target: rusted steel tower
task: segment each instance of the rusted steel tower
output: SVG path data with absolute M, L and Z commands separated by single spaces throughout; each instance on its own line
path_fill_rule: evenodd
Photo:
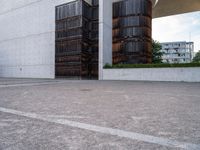
M 152 4 L 151 0 L 122 0 L 124 1 L 117 2 L 113 4 L 113 64 L 124 63 L 130 64 L 147 63 L 151 63 L 151 43 L 152 13 Z
M 78 1 L 71 2 L 57 7 L 56 10 L 56 70 L 56 76 L 73 77 L 78 77 L 83 78 L 81 77 L 92 78 L 98 76 L 98 4 L 95 3 L 94 7 L 83 0 L 76 0 Z

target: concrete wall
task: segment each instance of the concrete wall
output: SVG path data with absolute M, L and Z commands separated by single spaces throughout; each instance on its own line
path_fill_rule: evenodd
M 103 80 L 124 80 L 143 81 L 173 81 L 182 82 L 180 81 L 189 82 L 200 82 L 200 67 L 196 67 L 192 68 L 144 68 L 126 69 L 104 69 L 103 72 Z
M 16 77 L 39 78 L 55 78 L 55 6 L 72 1 L 74 0 L 1 0 L 0 3 L 0 77 Z
M 103 72 L 103 66 L 108 63 L 108 64 L 112 64 L 112 8 L 113 0 L 99 0 L 99 80 L 102 80 Z

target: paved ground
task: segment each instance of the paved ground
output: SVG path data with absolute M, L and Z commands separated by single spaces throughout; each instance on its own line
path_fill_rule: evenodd
M 179 150 L 183 149 L 200 150 L 200 83 L 181 83 L 159 82 L 138 82 L 116 81 L 78 81 L 56 80 L 16 79 L 1 79 L 0 80 L 0 150 L 55 150 L 59 149 L 82 150 L 127 150 L 133 149 L 136 150 Z

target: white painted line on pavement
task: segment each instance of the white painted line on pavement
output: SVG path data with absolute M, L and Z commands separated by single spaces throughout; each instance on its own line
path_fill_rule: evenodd
M 20 84 L 22 83 L 18 84 L 12 84 L 4 85 L 0 85 L 0 88 L 14 87 L 20 87 L 33 86 L 47 85 L 58 84 L 62 83 L 60 82 L 39 82 L 35 83 L 24 83 Z
M 15 110 L 11 109 L 4 108 L 0 107 L 0 111 L 2 112 L 16 115 L 30 118 L 40 120 L 63 125 L 67 125 L 68 126 L 86 130 L 102 133 L 111 135 L 118 136 L 124 138 L 128 138 L 134 140 L 146 142 L 160 145 L 169 147 L 180 148 L 188 150 L 200 150 L 200 145 L 189 143 L 180 142 L 163 138 L 138 133 L 125 131 L 117 129 L 110 128 L 93 125 L 84 123 L 81 123 L 64 119 L 47 118 L 49 117 L 42 115 L 41 115 L 34 113 L 29 113 Z

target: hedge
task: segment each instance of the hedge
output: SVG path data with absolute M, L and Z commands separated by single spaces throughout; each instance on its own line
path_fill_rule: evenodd
M 200 67 L 200 63 L 192 63 L 176 64 L 166 64 L 162 63 L 164 64 L 124 64 L 112 65 L 112 66 L 108 64 L 107 64 L 103 67 L 106 69 L 124 68 L 171 68 L 175 67 L 173 68 L 182 67 Z

